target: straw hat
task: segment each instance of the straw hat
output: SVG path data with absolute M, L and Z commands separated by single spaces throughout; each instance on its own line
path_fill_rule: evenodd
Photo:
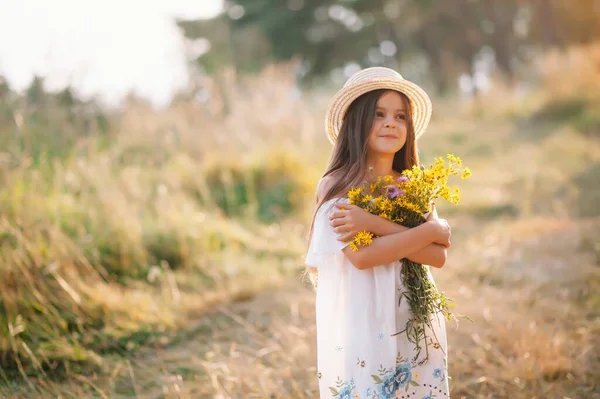
M 411 102 L 412 116 L 416 140 L 423 134 L 429 122 L 432 111 L 432 105 L 429 97 L 424 90 L 417 85 L 405 79 L 397 72 L 391 69 L 382 67 L 370 67 L 353 74 L 331 100 L 326 114 L 325 123 L 327 134 L 331 143 L 335 143 L 341 128 L 346 112 L 353 101 L 362 95 L 373 90 L 383 89 L 396 90 L 406 95 Z

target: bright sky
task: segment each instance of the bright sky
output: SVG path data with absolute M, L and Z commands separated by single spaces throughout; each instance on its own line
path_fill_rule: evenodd
M 115 104 L 130 90 L 150 99 L 157 105 L 165 105 L 175 89 L 186 85 L 186 73 L 181 36 L 173 21 L 175 17 L 197 18 L 215 16 L 222 8 L 223 0 L 104 0 L 100 1 L 80 0 L 0 0 L 0 74 L 6 78 L 14 89 L 21 90 L 29 84 L 34 74 L 46 76 L 48 89 L 64 88 L 69 82 L 84 96 L 98 94 L 103 100 Z

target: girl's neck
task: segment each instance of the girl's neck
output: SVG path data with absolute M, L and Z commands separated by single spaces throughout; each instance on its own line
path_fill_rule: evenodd
M 388 175 L 394 175 L 393 166 L 393 156 L 388 157 L 378 157 L 374 159 L 369 159 L 367 162 L 367 168 L 366 179 L 371 180 L 376 180 L 378 177 Z

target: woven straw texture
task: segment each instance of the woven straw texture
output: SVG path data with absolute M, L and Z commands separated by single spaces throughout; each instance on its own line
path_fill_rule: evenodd
M 412 116 L 416 140 L 423 134 L 431 118 L 432 106 L 429 96 L 417 85 L 405 79 L 397 72 L 389 68 L 377 67 L 362 69 L 350 77 L 341 89 L 334 96 L 330 102 L 326 115 L 325 122 L 326 132 L 331 143 L 335 143 L 340 131 L 346 113 L 352 102 L 362 95 L 373 90 L 383 89 L 394 90 L 405 94 L 411 102 Z

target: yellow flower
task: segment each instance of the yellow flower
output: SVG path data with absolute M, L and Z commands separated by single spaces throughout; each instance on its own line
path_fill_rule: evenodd
M 393 204 L 391 200 L 387 198 L 383 198 L 382 200 L 378 202 L 378 210 L 382 211 L 383 212 L 389 212 L 393 210 Z
M 385 199 L 384 198 L 380 196 L 378 196 L 374 198 L 373 202 L 373 206 L 375 209 L 379 209 L 380 207 L 381 201 Z
M 370 245 L 373 241 L 373 234 L 369 232 L 365 231 L 361 231 L 356 234 L 354 241 L 360 244 L 361 245 L 366 246 Z
M 457 157 L 452 154 L 447 154 L 447 158 L 451 163 L 455 163 L 459 166 L 462 166 L 462 160 L 458 157 Z
M 358 246 L 354 243 L 356 242 L 351 242 L 349 245 L 350 249 L 355 252 L 358 251 Z
M 450 187 L 446 186 L 442 188 L 440 192 L 440 196 L 445 199 L 448 200 L 451 194 L 451 192 Z
M 361 194 L 361 189 L 359 188 L 352 188 L 348 193 L 348 197 L 351 203 L 355 203 L 358 202 L 358 199 Z
M 453 192 L 449 195 L 448 201 L 454 204 L 458 204 L 458 203 L 460 200 L 460 191 L 458 188 L 454 188 Z
M 403 217 L 399 217 L 397 218 L 396 218 L 392 221 L 395 223 L 399 224 L 403 222 L 404 222 L 405 218 Z
M 366 211 L 397 223 L 402 223 L 415 217 L 414 213 L 421 215 L 429 211 L 430 202 L 437 198 L 442 198 L 454 204 L 458 203 L 460 199 L 460 191 L 456 188 L 449 186 L 449 176 L 458 176 L 463 179 L 468 178 L 471 174 L 470 169 L 462 166 L 462 160 L 452 154 L 446 154 L 446 157 L 436 157 L 431 165 L 426 168 L 422 166 L 415 165 L 401 172 L 407 178 L 398 183 L 391 175 L 380 176 L 372 184 L 354 188 L 347 193 L 351 203 L 357 205 Z M 361 246 L 372 244 L 373 234 L 366 232 L 361 232 L 354 237 L 351 247 L 355 251 Z M 389 198 L 389 188 L 402 189 L 403 195 Z

